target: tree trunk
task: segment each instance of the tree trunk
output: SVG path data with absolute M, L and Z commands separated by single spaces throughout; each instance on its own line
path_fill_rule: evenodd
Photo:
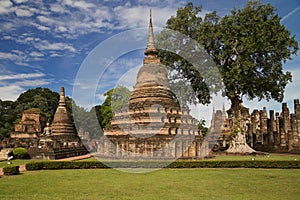
M 239 96 L 235 96 L 237 97 L 231 98 L 231 108 L 227 111 L 228 113 L 230 122 L 232 138 L 230 141 L 230 145 L 228 149 L 226 151 L 229 153 L 237 153 L 246 154 L 255 153 L 256 151 L 251 148 L 247 143 L 246 141 L 247 127 L 247 121 L 248 121 L 250 117 L 248 109 L 243 106 Z

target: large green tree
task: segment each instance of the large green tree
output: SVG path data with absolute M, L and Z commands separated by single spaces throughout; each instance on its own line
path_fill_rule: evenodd
M 291 72 L 284 72 L 282 68 L 284 63 L 296 53 L 298 49 L 298 45 L 295 39 L 280 21 L 280 17 L 276 14 L 273 6 L 269 4 L 264 5 L 257 1 L 249 1 L 244 8 L 234 9 L 230 13 L 223 17 L 218 16 L 216 12 L 209 13 L 202 19 L 198 13 L 202 10 L 201 6 L 195 6 L 190 2 L 184 7 L 178 9 L 176 16 L 171 17 L 167 22 L 166 28 L 178 31 L 199 42 L 211 57 L 214 61 L 218 68 L 225 86 L 224 93 L 231 101 L 233 112 L 241 109 L 243 96 L 251 100 L 255 98 L 268 100 L 273 99 L 280 102 L 283 100 L 284 90 L 286 86 L 292 79 Z M 169 53 L 161 50 L 159 55 L 164 63 L 175 68 L 181 68 L 190 80 L 194 75 L 190 73 L 195 70 L 191 64 L 187 70 L 185 65 L 180 64 L 187 62 L 183 59 L 179 62 L 177 57 L 174 59 L 173 53 Z M 201 102 L 208 97 L 204 95 L 199 97 L 204 98 L 199 100 Z M 197 88 L 203 88 L 202 83 Z M 180 42 L 172 43 L 178 45 Z M 206 95 L 211 95 L 207 92 Z
M 52 120 L 55 112 L 58 105 L 59 95 L 57 92 L 54 92 L 47 88 L 43 88 L 39 87 L 38 88 L 30 89 L 21 94 L 20 95 L 15 102 L 15 108 L 17 113 L 18 111 L 18 118 L 21 118 L 22 112 L 25 110 L 32 108 L 38 108 L 46 115 L 50 122 Z

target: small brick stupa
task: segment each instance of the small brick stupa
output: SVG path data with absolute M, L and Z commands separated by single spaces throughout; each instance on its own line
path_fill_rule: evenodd
M 57 108 L 53 119 L 52 126 L 52 134 L 54 137 L 73 138 L 75 135 L 75 131 L 74 126 L 72 122 L 71 118 L 67 110 L 65 98 L 65 94 L 64 87 L 61 87 L 60 94 L 59 104 Z
M 50 128 L 49 124 L 45 127 L 43 133 L 39 138 L 39 143 L 37 148 L 29 148 L 29 152 L 31 156 L 35 158 L 52 159 L 57 159 L 76 156 L 82 155 L 88 153 L 82 144 L 79 137 L 78 137 L 69 113 L 67 110 L 64 87 L 61 87 L 59 100 L 59 104 L 57 108 L 52 122 L 52 126 Z
M 203 137 L 196 125 L 195 121 L 187 109 L 182 109 L 178 103 L 174 101 L 174 95 L 170 88 L 166 69 L 164 65 L 160 64 L 160 60 L 157 56 L 158 53 L 154 44 L 154 38 L 151 11 L 150 9 L 150 20 L 147 47 L 144 54 L 146 55 L 143 65 L 140 69 L 137 76 L 137 80 L 129 101 L 128 107 L 116 111 L 109 127 L 104 130 L 104 136 L 110 140 L 103 142 L 98 147 L 98 152 L 102 157 L 127 158 L 165 159 L 188 158 L 196 159 L 204 156 L 203 146 L 201 147 Z
M 21 121 L 15 125 L 15 131 L 11 133 L 11 137 L 6 140 L 2 142 L 2 146 L 9 148 L 22 147 L 27 148 L 31 158 L 38 159 L 58 159 L 82 155 L 88 153 L 81 142 L 79 137 L 77 135 L 70 116 L 67 110 L 65 98 L 64 88 L 62 86 L 60 93 L 59 104 L 53 119 L 52 126 L 48 123 L 45 115 L 41 113 L 38 109 L 33 108 L 23 112 Z

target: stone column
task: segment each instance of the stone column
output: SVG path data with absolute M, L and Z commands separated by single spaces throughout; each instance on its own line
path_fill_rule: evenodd
M 119 157 L 120 156 L 120 152 L 119 143 L 117 140 L 115 146 L 116 157 Z
M 287 139 L 288 133 L 290 130 L 290 115 L 289 110 L 286 103 L 282 103 L 282 111 L 281 115 L 282 119 L 282 124 L 280 136 L 281 140 L 281 146 L 284 147 L 287 145 Z
M 299 99 L 295 99 L 294 102 L 294 109 L 296 124 L 295 123 L 293 130 L 294 128 L 294 132 L 295 136 L 297 133 L 297 137 L 294 139 L 296 139 L 295 144 L 299 149 L 300 147 L 300 141 L 299 143 L 300 139 L 300 110 Z
M 274 132 L 276 128 L 276 123 L 274 119 L 274 110 L 270 110 L 269 112 L 270 116 L 268 129 L 269 137 L 269 143 L 270 145 L 274 145 L 275 141 L 274 140 Z
M 260 129 L 262 140 L 261 139 L 262 144 L 266 143 L 265 139 L 266 141 L 265 137 L 267 133 L 267 116 L 266 107 L 263 107 L 263 110 L 260 111 Z
M 280 119 L 279 114 L 277 111 L 275 114 L 275 125 L 276 123 L 275 127 L 276 125 L 275 132 L 275 147 L 281 146 L 280 145 Z

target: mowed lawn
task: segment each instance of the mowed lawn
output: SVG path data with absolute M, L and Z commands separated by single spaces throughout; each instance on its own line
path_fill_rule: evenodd
M 128 173 L 112 169 L 91 169 L 89 170 L 60 170 L 28 171 L 18 176 L 3 176 L 0 180 L 0 199 L 61 199 L 65 200 L 70 199 L 173 199 L 257 199 L 266 199 L 270 200 L 279 199 L 300 199 L 300 170 L 260 169 L 163 169 L 146 173 Z

